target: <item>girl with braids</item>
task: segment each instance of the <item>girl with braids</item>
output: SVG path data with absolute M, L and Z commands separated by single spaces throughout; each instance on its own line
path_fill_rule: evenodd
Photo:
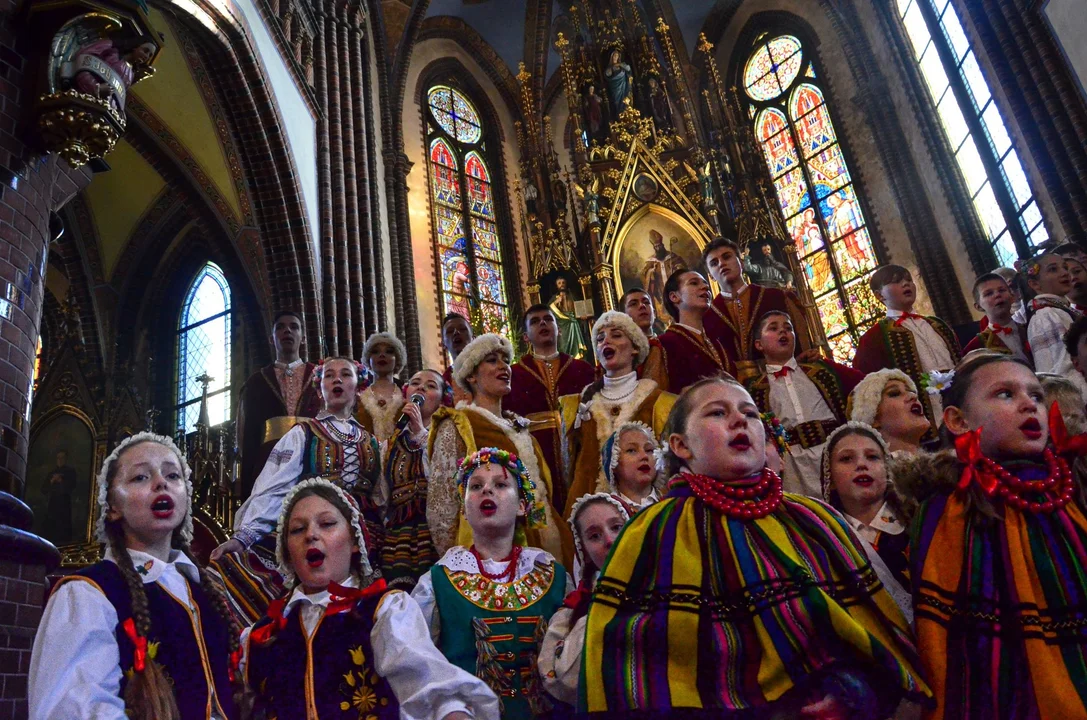
M 656 462 L 661 447 L 652 428 L 638 421 L 632 421 L 620 425 L 603 446 L 601 460 L 602 470 L 606 483 L 606 489 L 624 508 L 627 515 L 631 517 L 661 499 L 665 479 L 660 476 Z
M 221 576 L 240 617 L 251 623 L 262 615 L 271 600 L 282 595 L 285 589 L 274 562 L 275 526 L 285 496 L 301 479 L 322 475 L 333 480 L 358 499 L 370 538 L 380 538 L 382 530 L 382 511 L 387 502 L 388 487 L 380 482 L 380 455 L 378 443 L 353 417 L 359 393 L 368 374 L 357 362 L 344 358 L 328 358 L 313 372 L 314 382 L 319 383 L 324 406 L 314 419 L 302 419 L 277 443 L 255 484 L 251 495 L 236 512 L 234 535 L 211 553 L 212 566 Z M 371 547 L 375 562 L 380 548 Z
M 1087 718 L 1087 637 L 1083 612 L 1087 602 L 1087 518 L 1073 500 L 1075 489 L 1064 453 L 1078 444 L 1068 437 L 1057 404 L 1047 412 L 1042 385 L 1027 365 L 1013 356 L 979 350 L 958 364 L 951 387 L 944 390 L 944 428 L 952 435 L 954 451 L 915 457 L 909 465 L 895 467 L 900 487 L 921 502 L 911 530 L 910 564 L 918 644 L 926 673 L 936 693 L 937 704 L 928 719 Z
M 429 462 L 425 452 L 430 430 L 431 418 L 446 398 L 452 399 L 452 390 L 437 370 L 424 369 L 414 374 L 405 387 L 404 395 L 410 398 L 418 396 L 423 399 L 420 406 L 409 400 L 399 409 L 407 419 L 407 424 L 394 430 L 388 444 L 382 465 L 383 482 L 390 488 L 390 508 L 386 520 L 386 534 L 382 552 L 382 571 L 390 586 L 410 591 L 418 580 L 438 559 L 426 517 Z
M 1087 380 L 1075 370 L 1069 353 L 1064 344 L 1064 337 L 1074 320 L 1082 315 L 1072 308 L 1066 296 L 1072 289 L 1072 279 L 1063 257 L 1053 252 L 1043 252 L 1016 265 L 1034 296 L 1026 305 L 1028 318 L 1027 335 L 1037 372 L 1053 373 L 1070 379 L 1087 398 Z
M 744 387 L 728 376 L 695 382 L 679 397 L 668 419 L 666 460 L 671 478 L 665 498 L 638 513 L 626 526 L 607 558 L 590 600 L 580 687 L 579 710 L 601 713 L 601 717 L 664 716 L 665 711 L 687 718 L 887 718 L 904 698 L 922 699 L 930 694 L 920 675 L 908 624 L 842 517 L 818 500 L 782 492 L 781 478 L 766 468 L 765 430 L 757 407 Z
M 292 588 L 289 594 L 273 602 L 263 618 L 243 634 L 244 656 L 239 670 L 255 695 L 256 709 L 271 718 L 367 718 L 371 720 L 439 720 L 498 719 L 498 699 L 480 679 L 450 664 L 434 646 L 419 608 L 405 592 L 389 589 L 368 562 L 364 532 L 356 499 L 323 477 L 300 482 L 287 494 L 278 523 L 276 553 L 281 574 Z
M 570 429 L 566 433 L 567 455 L 571 460 L 572 475 L 569 486 L 567 516 L 575 499 L 586 494 L 608 491 L 608 486 L 601 462 L 602 450 L 617 429 L 627 423 L 637 420 L 659 434 L 676 397 L 657 386 L 656 381 L 646 378 L 639 379 L 636 369 L 649 352 L 649 345 L 645 335 L 627 314 L 616 311 L 609 311 L 601 315 L 593 326 L 591 334 L 597 359 L 604 371 L 601 379 L 585 388 L 581 395 L 564 396 L 559 400 L 565 426 Z
M 120 443 L 104 462 L 98 477 L 100 515 L 96 527 L 97 538 L 106 545 L 104 560 L 58 581 L 49 599 L 33 647 L 29 678 L 29 715 L 36 720 L 70 720 L 74 718 L 157 720 L 233 719 L 239 717 L 234 700 L 232 658 L 238 649 L 238 633 L 222 590 L 194 561 L 189 546 L 192 536 L 190 468 L 171 439 L 143 432 Z
M 870 544 L 891 571 L 902 588 L 910 588 L 907 571 L 909 536 L 906 531 L 910 518 L 903 500 L 896 490 L 890 474 L 890 449 L 877 430 L 863 423 L 851 421 L 832 431 L 823 447 L 821 465 L 822 498 L 841 513 L 858 537 Z
M 465 519 L 471 528 L 473 540 L 469 547 L 455 546 L 449 549 L 432 569 L 421 577 L 412 594 L 422 611 L 436 645 L 452 663 L 482 679 L 500 698 L 503 719 L 526 720 L 551 710 L 541 690 L 536 665 L 536 649 L 554 612 L 560 607 L 568 589 L 567 573 L 549 552 L 525 545 L 526 530 L 545 522 L 545 508 L 536 496 L 536 483 L 518 457 L 498 448 L 485 447 L 465 458 L 454 477 Z
M 589 601 L 595 582 L 612 546 L 630 517 L 625 503 L 612 494 L 598 493 L 580 497 L 574 502 L 569 520 L 575 543 L 575 557 L 574 578 L 577 588 L 566 597 L 562 607 L 553 616 L 540 647 L 538 668 L 543 688 L 551 697 L 566 705 L 570 712 L 576 704 Z

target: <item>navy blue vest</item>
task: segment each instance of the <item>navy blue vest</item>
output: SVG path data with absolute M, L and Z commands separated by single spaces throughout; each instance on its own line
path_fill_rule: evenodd
M 188 583 L 198 615 L 194 618 L 185 606 L 176 600 L 157 583 L 145 583 L 143 587 L 147 597 L 152 624 L 148 641 L 149 655 L 162 665 L 171 681 L 181 716 L 184 720 L 206 720 L 213 701 L 217 706 L 215 710 L 228 719 L 237 717 L 229 675 L 230 656 L 228 627 L 218 614 L 211 601 L 197 584 Z M 83 577 L 96 583 L 116 610 L 118 623 L 115 633 L 119 649 L 122 677 L 121 696 L 134 662 L 134 645 L 122 627 L 123 623 L 132 616 L 130 591 L 119 567 L 113 561 L 102 561 L 76 572 L 74 577 Z M 214 699 L 209 695 L 209 676 L 214 684 Z
M 279 618 L 282 602 L 277 601 L 253 628 L 249 641 L 247 668 L 247 684 L 256 692 L 256 705 L 270 716 L 282 719 L 322 718 L 366 718 L 376 720 L 397 720 L 400 716 L 398 703 L 387 681 L 375 673 L 370 637 L 376 610 L 385 592 L 380 592 L 360 600 L 351 610 L 323 616 L 311 641 L 307 641 L 301 622 L 301 612 L 295 611 L 283 620 Z

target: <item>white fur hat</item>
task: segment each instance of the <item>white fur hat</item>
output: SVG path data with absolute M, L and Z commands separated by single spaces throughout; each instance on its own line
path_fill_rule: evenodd
M 288 561 L 288 556 L 285 550 L 287 539 L 286 527 L 289 513 L 293 508 L 295 498 L 303 489 L 317 487 L 327 487 L 334 491 L 351 511 L 350 524 L 361 556 L 360 569 L 362 576 L 361 581 L 374 574 L 369 562 L 365 534 L 362 528 L 362 522 L 357 501 L 341 489 L 338 485 L 323 477 L 314 477 L 300 482 L 291 489 L 284 498 L 282 509 L 277 525 L 276 554 L 278 569 L 284 580 L 285 585 L 289 588 L 295 583 L 296 576 Z
M 513 358 L 513 349 L 511 343 L 506 337 L 497 334 L 489 333 L 478 336 L 466 345 L 454 361 L 452 374 L 454 382 L 464 390 L 470 390 L 466 380 L 476 369 L 487 355 L 496 351 L 502 353 L 507 363 L 511 363 Z
M 597 344 L 595 339 L 598 330 L 613 327 L 619 328 L 628 335 L 634 346 L 634 367 L 640 365 L 648 356 L 650 348 L 648 340 L 645 335 L 629 315 L 619 311 L 614 310 L 603 313 L 593 324 L 590 335 L 597 361 L 602 365 L 603 361 L 596 349 Z
M 95 535 L 98 542 L 107 544 L 106 525 L 106 516 L 109 510 L 108 499 L 108 478 L 111 467 L 125 450 L 134 445 L 145 442 L 157 443 L 172 451 L 177 457 L 186 487 L 186 494 L 189 506 L 185 517 L 180 528 L 180 540 L 186 544 L 191 543 L 193 536 L 192 503 L 193 499 L 193 488 L 191 478 L 191 470 L 183 454 L 171 438 L 149 432 L 141 432 L 124 440 L 116 446 L 103 462 L 97 478 L 97 499 L 99 511 L 95 526 Z
M 891 368 L 880 370 L 869 374 L 856 386 L 849 398 L 848 405 L 849 420 L 855 421 L 874 426 L 875 421 L 883 390 L 890 381 L 895 380 L 902 381 L 911 392 L 917 393 L 917 389 L 913 380 L 901 370 Z
M 404 344 L 394 335 L 388 332 L 378 332 L 369 336 L 365 342 L 362 352 L 361 359 L 363 365 L 369 367 L 369 359 L 375 346 L 380 343 L 384 343 L 389 344 L 393 348 L 396 359 L 394 373 L 400 372 L 406 365 L 407 353 Z

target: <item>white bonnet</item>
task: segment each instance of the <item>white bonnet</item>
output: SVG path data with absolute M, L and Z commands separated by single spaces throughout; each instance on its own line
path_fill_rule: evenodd
M 630 521 L 629 513 L 620 501 L 610 493 L 602 492 L 601 493 L 587 494 L 578 498 L 572 505 L 568 521 L 574 538 L 575 550 L 575 559 L 574 576 L 575 584 L 580 583 L 582 573 L 587 559 L 577 528 L 577 519 L 582 509 L 593 502 L 599 501 L 608 502 L 617 509 L 625 525 Z
M 337 485 L 324 477 L 315 477 L 301 481 L 288 492 L 284 499 L 281 513 L 277 524 L 276 557 L 279 572 L 282 576 L 286 587 L 290 588 L 295 582 L 296 576 L 289 564 L 286 549 L 288 516 L 293 507 L 295 497 L 304 489 L 318 487 L 327 487 L 334 491 L 351 511 L 350 523 L 358 546 L 361 558 L 360 565 L 361 581 L 374 574 L 369 561 L 365 534 L 362 527 L 362 521 L 357 501 Z
M 109 484 L 108 479 L 110 469 L 124 451 L 131 446 L 145 442 L 152 442 L 160 444 L 173 452 L 177 458 L 185 481 L 188 506 L 186 515 L 179 529 L 179 539 L 186 545 L 192 542 L 193 534 L 193 523 L 192 516 L 193 488 L 191 478 L 191 470 L 183 454 L 171 438 L 150 432 L 140 432 L 120 442 L 103 462 L 97 478 L 97 501 L 99 512 L 95 526 L 95 537 L 98 542 L 107 544 L 106 525 L 106 516 L 109 510 L 108 499 Z

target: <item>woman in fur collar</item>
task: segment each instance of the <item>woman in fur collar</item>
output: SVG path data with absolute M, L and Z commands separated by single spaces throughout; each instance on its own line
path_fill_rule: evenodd
M 655 381 L 637 376 L 636 369 L 649 352 L 649 344 L 644 334 L 629 316 L 617 311 L 609 311 L 600 316 L 593 327 L 591 335 L 597 359 L 604 370 L 603 378 L 585 388 L 580 395 L 562 396 L 560 403 L 566 431 L 566 451 L 571 461 L 572 475 L 567 496 L 572 500 L 587 494 L 610 491 L 602 469 L 601 450 L 613 433 L 623 424 L 636 421 L 646 424 L 659 437 L 677 396 L 660 389 Z
M 426 514 L 433 541 L 439 555 L 455 545 L 472 545 L 470 526 L 464 520 L 454 480 L 460 462 L 481 447 L 496 447 L 520 457 L 530 476 L 537 482 L 536 498 L 544 506 L 546 517 L 543 528 L 527 530 L 527 541 L 530 546 L 542 548 L 569 566 L 572 560 L 572 537 L 551 503 L 552 478 L 539 446 L 527 429 L 530 421 L 502 409 L 502 400 L 510 391 L 512 347 L 508 339 L 496 334 L 484 334 L 471 341 L 455 359 L 452 372 L 454 382 L 471 395 L 471 402 L 459 402 L 455 409 L 442 407 L 433 416 L 428 445 L 431 472 L 426 504 Z
M 384 445 L 393 433 L 403 405 L 400 387 L 394 376 L 406 366 L 406 350 L 402 342 L 389 332 L 373 333 L 367 340 L 362 350 L 362 364 L 374 374 L 374 380 L 359 396 L 356 418 L 362 426 Z

